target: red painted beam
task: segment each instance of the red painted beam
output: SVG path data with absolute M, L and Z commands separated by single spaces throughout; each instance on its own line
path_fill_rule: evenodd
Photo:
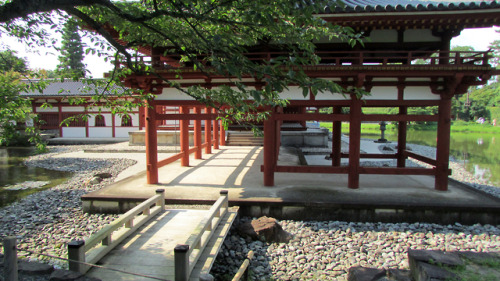
M 434 175 L 435 173 L 435 169 L 433 168 L 429 169 L 427 168 L 409 168 L 407 167 L 403 168 L 381 167 L 360 167 L 359 169 L 359 173 L 362 174 L 375 174 L 398 175 Z
M 213 143 L 214 145 L 214 149 L 219 149 L 219 121 L 217 119 L 213 119 L 213 125 L 214 139 Z M 216 110 L 217 109 L 213 108 L 213 113 L 216 114 Z
M 201 114 L 181 113 L 179 114 L 158 114 L 157 116 L 157 120 L 215 120 L 218 116 L 219 118 L 219 114 L 212 113 L 208 114 Z
M 349 116 L 345 114 L 332 114 L 310 113 L 304 113 L 290 114 L 284 113 L 286 114 L 276 114 L 271 117 L 274 120 L 298 121 L 306 121 L 310 120 L 323 121 L 349 121 Z
M 313 173 L 336 174 L 344 174 L 348 173 L 348 166 L 342 167 L 320 166 L 276 166 L 275 170 L 276 172 L 287 173 Z M 261 167 L 261 170 L 263 170 L 263 167 Z
M 404 155 L 415 159 L 431 165 L 436 166 L 437 165 L 437 161 L 434 159 L 408 151 L 404 151 Z
M 185 155 L 183 154 L 185 153 L 181 152 L 180 153 L 173 155 L 158 162 L 158 167 L 162 167 L 169 164 L 174 162 L 180 159 Z
M 420 121 L 433 122 L 437 122 L 439 118 L 437 115 L 399 115 L 377 114 L 364 114 L 362 115 L 361 116 L 361 120 L 364 121 Z

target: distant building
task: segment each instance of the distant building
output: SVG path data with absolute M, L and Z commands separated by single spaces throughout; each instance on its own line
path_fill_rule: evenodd
M 128 133 L 142 129 L 143 125 L 140 115 L 141 110 L 137 108 L 125 115 L 113 114 L 109 108 L 98 108 L 100 104 L 90 105 L 94 103 L 90 98 L 97 93 L 101 93 L 105 89 L 100 89 L 93 85 L 89 85 L 82 82 L 68 81 L 62 82 L 58 80 L 51 83 L 41 92 L 37 91 L 22 93 L 22 96 L 30 97 L 32 101 L 33 112 L 36 113 L 41 121 L 39 125 L 41 130 L 51 130 L 57 133 L 58 136 L 64 138 L 128 138 Z M 115 98 L 113 93 L 123 94 L 124 89 L 115 86 L 102 94 L 111 99 Z M 71 117 L 79 117 L 84 115 L 88 116 L 87 120 L 80 118 L 73 120 L 67 125 L 61 125 L 62 121 Z M 75 98 L 81 98 L 87 101 L 80 104 L 74 104 L 70 101 Z M 47 108 L 44 104 L 50 105 Z

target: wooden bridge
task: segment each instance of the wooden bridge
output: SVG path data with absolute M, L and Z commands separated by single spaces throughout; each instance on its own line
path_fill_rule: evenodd
M 200 275 L 209 273 L 219 250 L 237 214 L 237 209 L 228 207 L 228 196 L 227 191 L 221 191 L 221 196 L 209 210 L 165 210 L 164 190 L 157 190 L 157 194 L 121 216 L 111 224 L 106 226 L 86 241 L 73 241 L 68 245 L 69 269 L 89 276 L 105 280 L 199 280 Z M 97 267 L 90 264 L 97 264 Z

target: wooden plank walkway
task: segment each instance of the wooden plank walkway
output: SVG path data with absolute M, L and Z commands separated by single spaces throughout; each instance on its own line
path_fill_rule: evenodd
M 165 210 L 145 224 L 114 249 L 105 257 L 100 260 L 99 265 L 165 280 L 175 280 L 174 269 L 174 249 L 176 245 L 184 243 L 195 230 L 196 226 L 208 215 L 208 210 Z M 198 280 L 201 273 L 208 273 L 213 263 L 229 229 L 236 216 L 236 211 L 229 211 L 215 230 L 209 242 L 191 275 L 190 280 Z M 98 268 L 93 268 L 85 275 L 103 280 L 155 280 L 155 279 Z

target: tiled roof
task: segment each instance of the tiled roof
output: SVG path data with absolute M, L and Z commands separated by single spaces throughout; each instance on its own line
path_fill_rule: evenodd
M 91 96 L 97 93 L 102 93 L 105 87 L 97 87 L 93 84 L 89 84 L 79 81 L 65 81 L 63 82 L 59 81 L 55 81 L 46 86 L 43 92 L 37 91 L 33 91 L 20 94 L 24 96 L 41 97 L 53 97 L 76 96 Z M 115 85 L 114 87 L 104 93 L 106 95 L 114 95 L 115 93 L 120 94 L 124 93 L 124 89 Z
M 359 13 L 382 12 L 400 12 L 423 11 L 444 11 L 463 10 L 486 9 L 500 8 L 500 3 L 495 0 L 479 1 L 447 1 L 425 0 L 393 0 L 389 1 L 375 0 L 343 0 L 345 7 L 338 5 L 335 7 L 326 7 L 325 13 Z

